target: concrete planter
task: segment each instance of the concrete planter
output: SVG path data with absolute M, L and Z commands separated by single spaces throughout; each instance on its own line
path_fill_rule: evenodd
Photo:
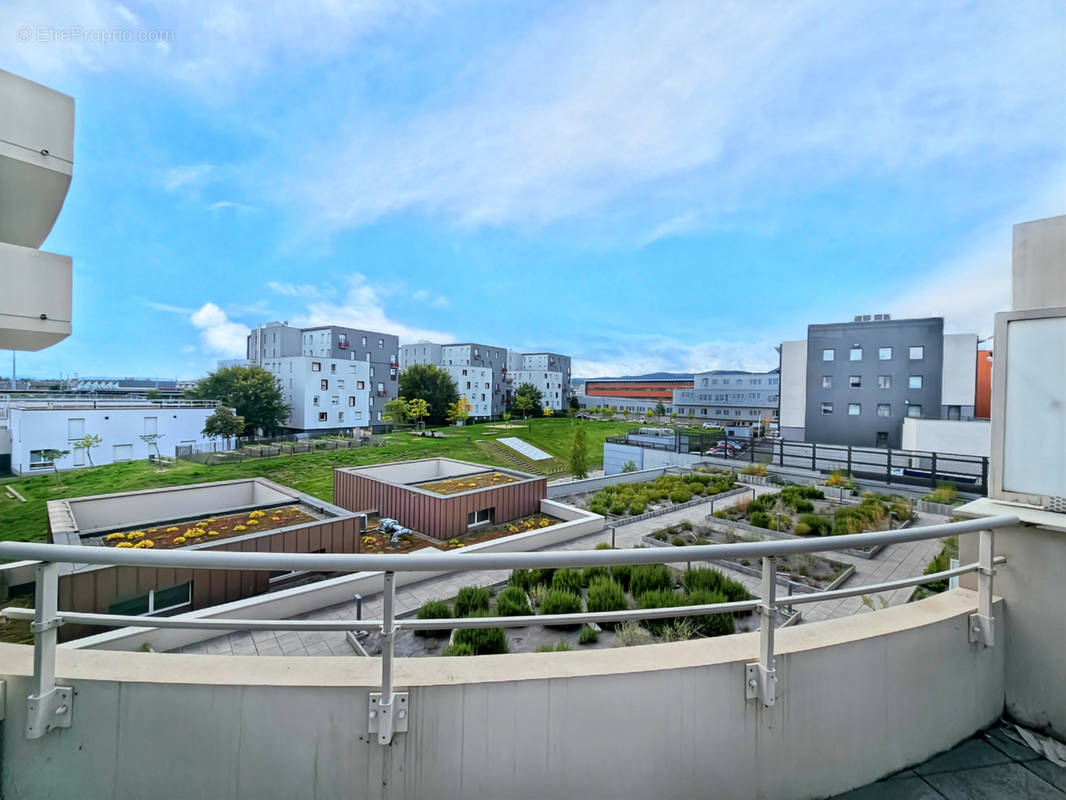
M 917 510 L 920 512 L 940 515 L 950 517 L 954 515 L 955 511 L 958 506 L 933 502 L 924 500 L 919 500 L 917 504 Z
M 750 485 L 768 485 L 770 476 L 766 475 L 766 476 L 739 473 L 736 475 L 738 482 Z
M 611 515 L 607 516 L 609 526 L 617 527 L 660 516 L 665 514 L 730 497 L 739 494 L 747 493 L 749 490 L 745 488 L 735 488 L 724 492 L 710 496 L 701 496 L 685 503 L 675 504 L 668 507 L 633 516 L 618 517 Z

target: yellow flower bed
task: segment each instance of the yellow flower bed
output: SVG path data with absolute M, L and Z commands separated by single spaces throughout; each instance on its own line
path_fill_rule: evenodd
M 130 542 L 126 541 L 122 541 L 115 545 L 116 548 L 133 548 L 134 544 Z
M 104 537 L 104 541 L 119 541 L 125 539 L 125 534 L 121 533 L 111 533 Z
M 127 539 L 132 540 L 139 540 L 144 538 L 145 534 L 141 531 L 132 531 L 127 535 Z
M 136 549 L 145 549 L 154 547 L 154 542 L 150 539 L 145 539 L 138 542 L 132 546 Z
M 180 536 L 175 538 L 171 541 L 176 545 L 181 545 L 187 542 L 186 537 Z

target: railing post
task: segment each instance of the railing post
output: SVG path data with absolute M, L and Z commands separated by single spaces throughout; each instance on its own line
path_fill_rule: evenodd
M 43 562 L 36 567 L 35 604 L 34 622 L 29 626 L 34 635 L 34 668 L 32 690 L 27 702 L 26 738 L 40 738 L 57 727 L 70 727 L 72 720 L 72 708 L 73 692 L 70 687 L 59 687 L 55 685 L 55 661 L 58 625 L 58 591 L 59 563 Z
M 766 555 L 762 560 L 762 574 L 761 601 L 758 609 L 760 616 L 760 647 L 759 662 L 746 664 L 746 698 L 750 700 L 757 699 L 767 707 L 774 706 L 776 698 L 776 673 L 774 653 L 774 643 L 776 608 L 776 584 L 777 578 L 776 557 Z
M 817 443 L 811 443 L 811 467 L 812 471 L 817 471 L 817 458 L 816 454 L 817 450 Z
M 368 733 L 377 733 L 378 743 L 382 745 L 391 744 L 394 733 L 406 732 L 408 728 L 408 692 L 393 692 L 393 663 L 395 630 L 394 621 L 395 589 L 395 575 L 392 571 L 384 573 L 382 632 L 381 637 L 382 691 L 370 693 L 368 729 Z
M 970 616 L 969 641 L 973 643 L 980 643 L 987 647 L 994 646 L 994 619 L 992 613 L 994 566 L 994 530 L 983 530 L 979 532 L 978 581 L 978 612 Z

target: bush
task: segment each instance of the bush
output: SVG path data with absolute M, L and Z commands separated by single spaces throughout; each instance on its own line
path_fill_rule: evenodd
M 527 616 L 533 614 L 526 592 L 517 586 L 509 586 L 497 596 L 497 611 L 500 616 Z
M 862 532 L 867 526 L 867 519 L 857 508 L 842 508 L 837 510 L 834 516 L 831 532 L 832 535 L 837 535 L 852 534 Z
M 679 487 L 673 490 L 669 494 L 669 499 L 673 502 L 678 504 L 687 502 L 692 499 L 692 494 L 688 489 Z
M 559 641 L 555 645 L 545 644 L 538 646 L 536 652 L 540 653 L 555 652 L 562 652 L 571 651 L 572 647 L 565 641 Z
M 810 526 L 805 523 L 801 522 L 797 522 L 792 531 L 798 535 L 808 535 L 812 532 Z
M 582 570 L 567 568 L 557 569 L 553 576 L 550 585 L 550 590 L 559 590 L 580 596 L 581 589 L 583 585 Z
M 502 628 L 461 628 L 456 631 L 453 638 L 453 645 L 465 645 L 471 649 L 474 655 L 499 654 L 508 652 L 507 639 L 505 632 Z
M 610 568 L 610 575 L 611 579 L 618 583 L 627 591 L 630 586 L 633 566 L 629 565 L 622 565 L 616 566 Z
M 440 655 L 446 657 L 471 656 L 475 655 L 473 648 L 467 644 L 460 644 L 454 643 L 449 645 L 442 651 Z
M 774 514 L 771 518 L 769 526 L 768 526 L 770 530 L 779 531 L 777 530 L 786 531 L 791 530 L 792 524 L 792 519 L 786 514 Z
M 664 590 L 672 590 L 673 584 L 673 578 L 668 567 L 663 564 L 632 565 L 629 586 L 630 591 L 635 598 L 649 591 Z
M 741 582 L 728 577 L 718 570 L 710 567 L 699 567 L 685 570 L 682 577 L 682 583 L 685 593 L 690 595 L 702 592 L 713 592 L 722 593 L 728 602 L 739 602 L 751 599 L 752 596 Z
M 580 613 L 582 609 L 580 596 L 574 593 L 558 589 L 550 589 L 545 595 L 541 602 L 539 612 L 545 615 L 567 614 Z M 555 627 L 570 627 L 564 625 Z
M 733 634 L 736 629 L 732 613 L 720 613 L 687 618 L 694 625 L 697 632 L 710 637 Z M 691 605 L 709 605 L 727 602 L 727 597 L 723 593 L 704 590 L 700 590 L 687 595 L 686 604 Z
M 671 589 L 656 589 L 647 591 L 638 596 L 637 601 L 639 609 L 654 609 L 676 607 L 687 604 L 684 599 Z M 669 617 L 649 620 L 645 620 L 644 624 L 654 633 L 658 634 L 667 626 L 674 624 L 675 620 L 684 618 Z
M 801 533 L 800 526 L 804 526 L 808 533 L 812 533 L 819 536 L 829 535 L 832 529 L 832 523 L 828 518 L 819 516 L 815 514 L 802 514 L 799 518 L 795 530 L 796 533 Z
M 686 540 L 682 536 L 678 535 L 671 538 L 671 545 L 678 547 L 682 547 L 687 544 Z
M 600 566 L 588 567 L 581 571 L 581 581 L 583 587 L 588 587 L 595 578 L 608 578 L 610 574 L 609 568 Z
M 462 617 L 474 616 L 480 613 L 488 612 L 491 598 L 491 592 L 487 587 L 467 586 L 459 589 L 455 602 L 455 617 Z
M 582 645 L 594 643 L 598 641 L 599 632 L 596 629 L 586 625 L 581 629 L 578 641 Z
M 623 646 L 634 646 L 648 644 L 651 640 L 651 635 L 648 630 L 636 623 L 632 622 L 625 622 L 617 627 L 615 632 L 618 642 Z
M 437 600 L 432 600 L 422 605 L 417 612 L 417 617 L 419 620 L 430 619 L 448 619 L 452 618 L 452 613 L 450 608 L 445 602 Z M 415 631 L 416 635 L 436 637 L 446 635 L 450 635 L 450 629 L 444 629 L 440 630 L 423 630 Z
M 588 611 L 596 613 L 625 610 L 627 606 L 625 592 L 621 584 L 608 578 L 596 578 L 589 586 L 586 603 Z
M 627 511 L 628 505 L 621 499 L 617 499 L 610 504 L 609 509 L 610 514 L 615 515 L 624 515 Z
M 681 523 L 681 529 L 685 531 L 692 531 L 694 527 L 692 522 L 686 520 Z
M 535 585 L 546 585 L 551 581 L 553 570 L 537 569 L 532 570 L 522 569 L 517 569 L 512 571 L 511 575 L 508 580 L 509 585 L 518 587 L 527 592 L 531 591 Z
M 608 514 L 608 508 L 605 502 L 597 500 L 591 500 L 589 506 L 589 511 L 602 516 Z
M 740 474 L 759 476 L 767 476 L 767 465 L 763 463 L 759 463 L 757 464 L 750 464 L 740 470 Z
M 628 508 L 630 515 L 639 515 L 644 513 L 646 508 L 646 503 L 641 501 L 640 499 L 634 499 L 630 504 Z
M 809 500 L 799 497 L 794 497 L 786 496 L 782 493 L 783 499 L 786 505 L 793 509 L 796 513 L 812 513 L 814 510 L 814 504 Z
M 759 511 L 750 512 L 749 519 L 750 524 L 762 528 L 769 529 L 771 518 L 767 512 L 759 510 Z
M 925 495 L 922 499 L 926 501 L 948 505 L 954 505 L 957 501 L 958 490 L 952 483 L 940 483 L 935 491 Z

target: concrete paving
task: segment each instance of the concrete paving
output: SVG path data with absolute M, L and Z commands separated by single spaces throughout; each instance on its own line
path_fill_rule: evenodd
M 230 634 L 181 648 L 178 652 L 196 654 L 313 656 L 318 655 L 355 655 L 343 632 L 314 632 L 256 631 Z M 888 581 L 919 574 L 940 549 L 940 542 L 936 540 L 886 546 L 873 560 L 833 552 L 832 559 L 855 564 L 855 572 L 845 585 L 859 585 Z M 398 616 L 414 612 L 428 600 L 452 598 L 462 586 L 496 584 L 507 580 L 510 570 L 454 573 L 400 588 L 396 593 L 396 612 Z M 914 590 L 909 588 L 871 596 L 868 605 L 859 597 L 830 601 L 800 607 L 801 621 L 814 621 L 866 612 L 878 608 L 907 602 Z M 625 549 L 640 543 L 642 537 L 659 529 L 686 521 L 703 522 L 708 516 L 709 502 L 616 528 L 615 547 Z M 357 605 L 354 601 L 327 607 L 297 618 L 314 619 L 357 620 Z M 550 547 L 545 550 L 592 550 L 598 543 L 611 541 L 610 530 Z M 362 619 L 381 619 L 382 601 L 379 594 L 362 599 Z M 759 578 L 718 567 L 746 585 L 753 594 L 759 594 Z M 921 513 L 915 525 L 929 525 L 944 522 L 946 518 Z M 740 495 L 715 502 L 715 510 L 735 504 L 749 495 Z M 753 487 L 757 495 L 778 490 L 772 486 Z M 682 560 L 672 565 L 683 569 L 687 563 Z

